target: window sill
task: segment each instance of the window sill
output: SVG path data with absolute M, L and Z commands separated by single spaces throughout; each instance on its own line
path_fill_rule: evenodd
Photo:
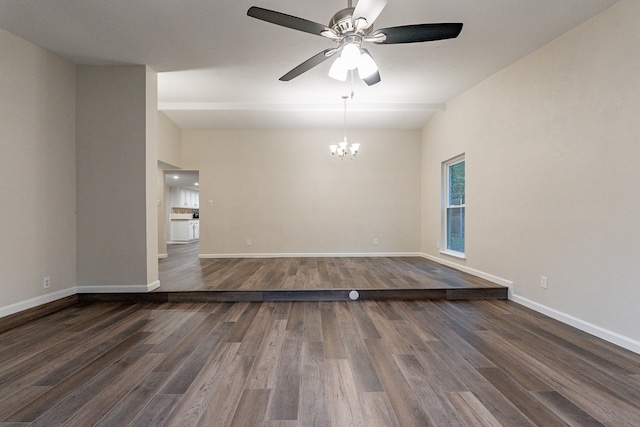
M 466 258 L 465 253 L 454 251 L 450 251 L 446 250 L 444 251 L 440 251 L 440 255 L 441 254 L 457 258 L 461 259 L 466 260 Z

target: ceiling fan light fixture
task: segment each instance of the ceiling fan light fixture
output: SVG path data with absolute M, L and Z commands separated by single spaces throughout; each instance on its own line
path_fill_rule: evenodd
M 328 75 L 332 78 L 341 81 L 346 81 L 347 76 L 348 74 L 348 70 L 345 65 L 343 60 L 341 57 L 337 57 L 330 69 Z
M 341 61 L 336 60 L 329 75 L 339 80 L 346 80 L 348 72 L 357 68 L 360 76 L 369 87 L 381 81 L 379 72 L 371 56 L 362 43 L 389 44 L 401 44 L 425 42 L 457 38 L 462 29 L 463 23 L 446 23 L 417 24 L 380 28 L 374 31 L 373 24 L 387 4 L 388 0 L 358 0 L 355 9 L 352 4 L 354 0 L 347 0 L 347 7 L 338 11 L 331 19 L 328 26 L 287 14 L 254 6 L 248 8 L 247 15 L 260 20 L 329 39 L 337 43 L 339 47 L 324 50 L 300 64 L 281 77 L 280 81 L 289 81 L 317 66 L 335 54 L 340 53 Z
M 357 69 L 360 59 L 361 53 L 360 47 L 356 43 L 350 42 L 351 43 L 346 43 L 342 49 L 341 57 L 344 62 L 344 66 L 349 70 Z
M 358 73 L 360 78 L 364 80 L 372 75 L 378 71 L 378 67 L 372 57 L 367 52 L 362 52 L 360 56 L 357 69 L 358 69 Z

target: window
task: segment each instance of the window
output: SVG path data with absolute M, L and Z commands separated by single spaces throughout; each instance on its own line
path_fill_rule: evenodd
M 464 258 L 465 252 L 465 160 L 464 154 L 447 161 L 443 163 L 442 174 L 443 189 L 442 196 L 443 203 L 442 214 L 442 231 L 443 253 Z

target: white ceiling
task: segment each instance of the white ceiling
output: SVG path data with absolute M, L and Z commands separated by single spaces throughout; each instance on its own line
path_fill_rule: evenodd
M 180 187 L 198 190 L 200 185 L 197 185 L 199 181 L 199 171 L 172 170 L 167 170 L 164 172 L 165 178 L 165 185 L 172 187 Z
M 254 5 L 300 17 L 326 25 L 335 12 L 347 6 L 347 0 L 232 0 L 0 0 L 0 27 L 78 64 L 147 64 L 159 73 L 159 108 L 184 129 L 213 128 L 229 129 L 306 128 L 342 128 L 342 95 L 351 92 L 350 84 L 335 81 L 327 76 L 331 59 L 289 82 L 278 81 L 283 74 L 320 51 L 335 46 L 331 40 L 256 20 L 246 15 L 248 8 Z M 354 97 L 348 104 L 349 128 L 381 128 L 420 129 L 434 112 L 444 109 L 447 102 L 460 93 L 616 3 L 611 0 L 390 0 L 375 23 L 376 28 L 419 23 L 446 22 L 464 22 L 462 33 L 457 39 L 402 45 L 366 45 L 379 66 L 382 82 L 370 87 L 358 80 L 353 85 Z

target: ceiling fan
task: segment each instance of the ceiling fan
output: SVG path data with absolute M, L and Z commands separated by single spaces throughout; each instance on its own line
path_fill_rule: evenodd
M 338 43 L 338 47 L 327 49 L 311 57 L 281 77 L 280 81 L 289 81 L 339 53 L 329 72 L 330 77 L 344 81 L 350 71 L 357 69 L 360 77 L 368 86 L 380 82 L 380 76 L 377 66 L 368 50 L 362 46 L 363 42 L 372 42 L 378 44 L 394 44 L 422 42 L 456 38 L 462 30 L 463 23 L 447 23 L 419 24 L 391 27 L 374 30 L 373 23 L 387 4 L 387 0 L 359 0 L 355 8 L 352 7 L 352 0 L 348 0 L 348 7 L 335 13 L 328 26 L 290 15 L 254 6 L 248 9 L 247 15 L 254 18 L 293 29 L 325 37 Z

